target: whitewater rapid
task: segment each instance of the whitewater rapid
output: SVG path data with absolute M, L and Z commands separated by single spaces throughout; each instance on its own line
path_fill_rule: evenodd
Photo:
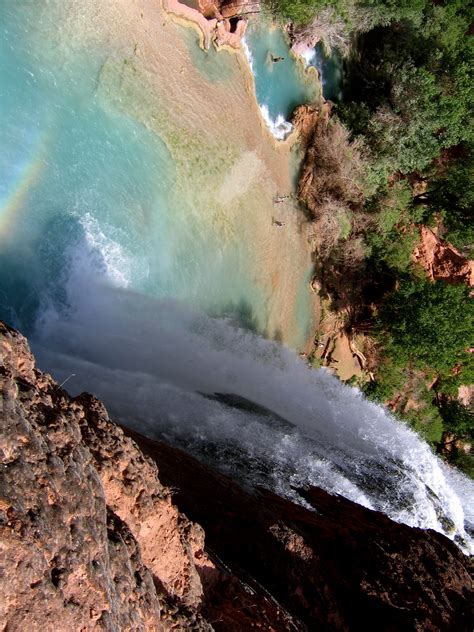
M 75 394 L 85 389 L 102 398 L 114 418 L 146 434 L 173 442 L 248 485 L 262 485 L 303 503 L 297 488 L 313 484 L 378 510 L 401 522 L 446 533 L 466 551 L 473 549 L 473 483 L 439 461 L 414 433 L 325 371 L 311 371 L 294 351 L 240 327 L 244 323 L 276 339 L 292 340 L 295 347 L 305 341 L 312 308 L 307 278 L 310 261 L 304 224 L 297 209 L 289 202 L 276 210 L 274 196 L 290 193 L 289 146 L 276 149 L 261 132 L 260 118 L 234 55 L 208 55 L 199 50 L 193 34 L 160 17 L 159 2 L 142 17 L 134 2 L 54 1 L 46 3 L 4 3 L 0 76 L 2 122 L 0 188 L 0 316 L 28 335 L 40 366 Z M 259 103 L 268 105 L 272 120 L 280 114 L 286 119 L 297 104 L 313 101 L 316 85 L 302 85 L 280 30 L 255 33 L 256 92 Z M 275 65 L 269 58 L 269 51 L 287 58 Z M 280 231 L 273 222 L 277 212 L 286 229 Z M 236 320 L 210 317 L 230 313 Z
M 337 493 L 410 526 L 434 529 L 455 540 L 465 552 L 474 552 L 472 530 L 474 523 L 474 483 L 440 461 L 416 434 L 381 407 L 366 400 L 358 390 L 342 384 L 325 370 L 313 370 L 293 351 L 239 327 L 228 319 L 214 319 L 169 299 L 155 299 L 133 291 L 123 277 L 123 270 L 133 270 L 133 262 L 124 250 L 95 233 L 84 250 L 84 243 L 70 251 L 63 279 L 67 300 L 64 309 L 53 309 L 45 303 L 37 322 L 33 345 L 40 367 L 52 373 L 59 382 L 74 374 L 66 385 L 74 394 L 86 389 L 102 399 L 115 419 L 151 437 L 164 439 L 185 449 L 237 479 L 251 486 L 261 485 L 302 503 L 296 489 L 314 484 L 330 492 Z M 87 230 L 98 230 L 91 221 Z

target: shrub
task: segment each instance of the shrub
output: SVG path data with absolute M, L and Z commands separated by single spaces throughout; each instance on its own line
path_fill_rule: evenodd
M 429 368 L 442 375 L 450 374 L 456 363 L 467 363 L 470 359 L 467 350 L 472 344 L 473 319 L 474 313 L 472 300 L 469 296 L 469 290 L 464 286 L 455 286 L 439 281 L 417 280 L 403 282 L 382 307 L 379 314 L 381 325 L 380 337 L 387 352 L 396 364 L 411 364 L 422 369 Z
M 416 431 L 429 443 L 433 446 L 440 442 L 443 434 L 443 420 L 436 406 L 429 404 L 419 410 L 411 410 L 407 413 L 404 416 L 413 428 Z
M 365 175 L 365 163 L 362 153 L 361 141 L 350 142 L 348 130 L 338 121 L 332 121 L 328 124 L 321 120 L 316 126 L 308 145 L 303 171 L 298 190 L 298 196 L 306 205 L 313 217 L 318 218 L 327 204 L 335 204 L 340 208 L 357 209 L 363 206 L 365 199 L 363 187 Z

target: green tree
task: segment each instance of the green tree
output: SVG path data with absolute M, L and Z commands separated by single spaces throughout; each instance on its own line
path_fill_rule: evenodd
M 311 22 L 317 13 L 322 9 L 339 4 L 337 0 L 266 0 L 265 4 L 272 14 L 286 21 L 290 20 L 297 25 L 305 25 Z
M 470 440 L 474 439 L 474 412 L 456 400 L 445 399 L 440 406 L 440 412 L 445 428 L 446 429 L 452 432 L 458 437 L 466 440 Z
M 415 198 L 415 203 L 426 206 L 427 211 L 426 218 L 440 213 L 447 233 L 446 237 L 448 241 L 458 248 L 465 252 L 466 256 L 471 256 L 474 242 L 474 152 L 468 147 L 459 145 L 446 159 L 447 164 L 442 164 L 429 179 L 427 190 Z
M 393 20 L 382 28 L 377 28 L 359 37 L 348 67 L 346 98 L 348 102 L 342 109 L 343 121 L 351 125 L 354 132 L 365 135 L 377 161 L 390 162 L 392 172 L 408 173 L 425 170 L 442 150 L 464 141 L 469 143 L 473 141 L 472 106 L 474 99 L 473 69 L 474 65 L 474 39 L 467 34 L 474 16 L 471 8 L 464 3 L 455 1 L 446 5 L 397 3 L 398 13 L 389 1 L 385 8 L 388 16 L 392 10 Z M 378 2 L 366 0 L 364 4 L 378 6 Z
M 441 375 L 450 374 L 455 365 L 469 364 L 471 355 L 467 352 L 472 343 L 474 319 L 474 306 L 467 287 L 450 285 L 443 282 L 432 282 L 425 280 L 403 281 L 399 287 L 380 309 L 381 339 L 389 356 L 398 364 L 409 364 L 422 369 L 430 369 Z

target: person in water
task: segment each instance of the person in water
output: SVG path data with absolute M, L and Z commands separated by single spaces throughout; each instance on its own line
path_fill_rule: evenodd
M 271 58 L 272 62 L 276 63 L 284 60 L 284 57 L 282 56 L 276 56 L 276 57 L 272 54 L 271 53 Z
M 284 227 L 286 225 L 285 222 L 278 220 L 274 218 L 272 218 L 272 225 L 276 225 L 278 227 Z

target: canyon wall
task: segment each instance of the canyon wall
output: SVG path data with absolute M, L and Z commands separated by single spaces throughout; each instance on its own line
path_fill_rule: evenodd
M 330 630 L 469 630 L 472 619 L 472 568 L 469 560 L 444 536 L 395 524 L 384 516 L 314 488 L 303 492 L 309 508 L 300 507 L 265 490 L 247 491 L 178 450 L 142 437 L 111 422 L 102 403 L 87 393 L 73 399 L 48 376 L 37 370 L 24 336 L 0 322 L 0 419 L 1 423 L 0 526 L 0 629 L 10 631 L 133 630 L 300 630 L 320 628 Z

